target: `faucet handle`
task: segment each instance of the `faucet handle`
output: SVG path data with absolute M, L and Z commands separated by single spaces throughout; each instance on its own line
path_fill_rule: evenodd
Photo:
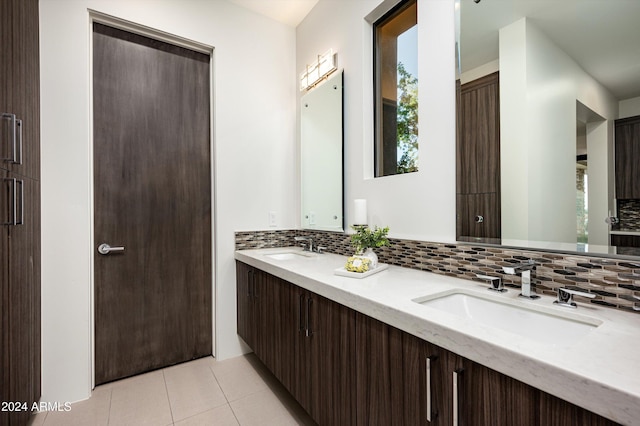
M 564 307 L 573 308 L 577 308 L 577 304 L 573 300 L 573 296 L 575 295 L 592 299 L 596 297 L 594 294 L 570 289 L 566 288 L 557 288 L 558 292 L 557 299 L 554 303 Z
M 480 274 L 476 274 L 476 277 L 482 280 L 490 283 L 492 285 L 487 289 L 500 292 L 504 292 L 508 291 L 504 287 L 502 280 L 500 277 L 494 277 L 486 275 Z
M 316 246 L 316 253 L 320 254 L 324 254 L 325 252 L 323 251 L 327 249 L 327 247 L 321 246 Z

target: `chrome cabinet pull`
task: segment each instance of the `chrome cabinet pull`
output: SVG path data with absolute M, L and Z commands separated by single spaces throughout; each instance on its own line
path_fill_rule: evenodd
M 22 120 L 16 118 L 15 114 L 7 113 L 2 113 L 1 118 L 9 122 L 9 126 L 7 130 L 7 135 L 9 140 L 9 144 L 11 152 L 9 156 L 3 159 L 6 162 L 16 164 L 22 164 Z
M 481 215 L 476 215 L 475 218 L 475 222 L 478 223 L 483 223 L 484 221 L 484 217 Z
M 303 331 L 305 329 L 305 325 L 303 322 L 303 306 L 304 294 L 299 295 L 299 332 Z
M 458 426 L 459 424 L 459 377 L 462 373 L 464 369 L 457 369 L 453 371 L 453 426 Z
M 311 324 L 310 313 L 313 300 L 310 296 L 307 300 L 306 322 L 306 334 L 305 332 L 306 337 L 311 337 L 313 333 L 311 329 Z
M 124 252 L 125 251 L 125 247 L 121 246 L 117 247 L 111 247 L 109 244 L 103 243 L 101 244 L 100 244 L 97 250 L 102 255 L 107 255 L 113 252 L 118 253 Z
M 431 379 L 431 363 L 437 359 L 437 356 L 426 356 L 426 396 L 427 402 L 426 400 L 427 405 L 426 410 L 427 408 L 427 421 L 431 422 L 432 418 L 432 402 Z
M 15 221 L 14 225 L 23 225 L 24 223 L 24 180 L 16 180 L 16 185 L 20 185 L 20 200 L 19 204 L 17 202 L 16 205 L 19 205 L 19 213 L 20 212 L 19 216 L 20 218 Z M 19 191 L 15 190 L 14 192 L 16 193 Z M 17 213 L 16 215 L 16 219 L 18 217 Z M 17 210 L 17 208 L 13 210 Z M 15 200 L 15 195 L 14 198 Z
M 20 165 L 22 164 L 22 120 L 16 118 L 16 128 L 17 138 L 14 139 L 14 150 L 12 163 Z M 17 143 L 15 140 L 17 139 Z
M 1 223 L 4 225 L 15 226 L 17 223 L 17 193 L 16 189 L 17 183 L 17 179 L 13 178 L 4 178 L 4 182 L 9 182 L 10 192 L 8 203 L 8 221 Z

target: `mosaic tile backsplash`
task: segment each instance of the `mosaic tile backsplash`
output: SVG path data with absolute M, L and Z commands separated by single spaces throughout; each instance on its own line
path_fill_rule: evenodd
M 520 277 L 504 274 L 501 267 L 531 259 L 537 264 L 531 279 L 539 293 L 555 296 L 557 287 L 566 287 L 595 294 L 595 298 L 591 299 L 575 296 L 575 300 L 584 303 L 591 303 L 636 313 L 633 307 L 640 308 L 640 261 L 603 258 L 571 254 L 561 254 L 483 246 L 463 243 L 449 244 L 400 239 L 390 239 L 392 246 L 376 249 L 380 262 L 461 278 L 477 280 L 475 273 L 488 275 L 501 276 L 507 287 L 520 288 Z M 350 235 L 344 233 L 306 230 L 236 232 L 235 237 L 236 250 L 295 246 L 301 244 L 293 239 L 297 236 L 312 237 L 315 246 L 324 246 L 326 252 L 342 255 L 352 255 L 354 251 L 350 243 Z
M 629 230 L 640 231 L 640 200 L 633 199 L 625 200 L 620 199 L 618 202 L 618 217 L 620 222 L 616 229 L 625 230 Z

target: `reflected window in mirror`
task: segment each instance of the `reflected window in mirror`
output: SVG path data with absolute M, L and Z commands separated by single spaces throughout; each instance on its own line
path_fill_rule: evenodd
M 374 42 L 374 73 L 375 91 L 374 95 L 375 139 L 375 177 L 418 171 L 418 91 L 417 0 L 401 2 L 373 24 Z

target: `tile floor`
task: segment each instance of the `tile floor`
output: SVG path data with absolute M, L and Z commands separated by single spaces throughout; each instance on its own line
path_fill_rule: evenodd
M 104 426 L 108 425 L 155 426 L 218 426 L 247 426 L 258 425 L 262 426 L 311 425 L 315 424 L 283 387 L 252 353 L 245 356 L 217 362 L 212 356 L 96 387 L 90 399 L 72 404 L 69 412 L 44 412 L 34 415 L 31 426 Z

